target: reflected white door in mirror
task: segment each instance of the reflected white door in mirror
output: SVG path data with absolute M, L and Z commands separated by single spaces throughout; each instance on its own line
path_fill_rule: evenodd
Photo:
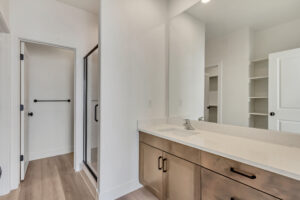
M 270 60 L 269 73 L 270 77 L 269 78 L 269 128 L 273 130 L 296 133 L 299 133 L 300 127 L 300 92 L 299 88 L 300 84 L 300 49 L 295 49 L 272 54 L 271 53 L 269 60 Z

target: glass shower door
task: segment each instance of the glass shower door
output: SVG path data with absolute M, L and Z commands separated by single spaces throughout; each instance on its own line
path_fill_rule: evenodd
M 98 163 L 99 155 L 98 157 L 99 147 L 99 140 L 100 126 L 99 111 L 100 109 L 99 105 L 100 79 L 100 67 L 98 49 L 98 45 L 88 53 L 84 59 L 84 120 L 84 162 L 86 166 L 94 177 L 96 180 L 98 176 Z

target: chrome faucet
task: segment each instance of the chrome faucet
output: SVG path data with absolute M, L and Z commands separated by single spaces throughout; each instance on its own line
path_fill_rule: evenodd
M 195 130 L 195 129 L 192 125 L 189 119 L 185 119 L 185 123 L 183 124 L 186 130 Z

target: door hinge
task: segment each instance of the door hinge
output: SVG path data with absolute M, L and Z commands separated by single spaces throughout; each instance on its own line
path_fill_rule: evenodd
M 24 60 L 24 54 L 20 54 L 20 60 Z
M 21 162 L 24 161 L 24 155 L 20 155 L 20 160 Z
M 20 106 L 20 111 L 24 111 L 24 105 L 22 103 Z

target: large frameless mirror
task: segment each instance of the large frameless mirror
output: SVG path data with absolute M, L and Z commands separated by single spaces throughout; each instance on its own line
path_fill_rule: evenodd
M 300 71 L 300 0 L 295 0 L 210 0 L 200 1 L 193 6 L 169 20 L 169 117 L 180 117 L 211 122 L 296 133 L 300 133 L 300 93 L 299 89 L 300 81 L 299 77 Z

